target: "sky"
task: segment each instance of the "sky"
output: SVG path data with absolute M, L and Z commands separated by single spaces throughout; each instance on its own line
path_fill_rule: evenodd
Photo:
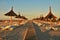
M 35 17 L 40 17 L 40 15 L 46 16 L 48 14 L 49 10 L 49 6 L 51 6 L 52 10 L 52 12 L 55 16 L 60 17 L 60 0 L 0 0 L 0 20 L 3 19 L 9 19 L 10 17 L 3 15 L 5 14 L 11 10 L 11 9 L 13 5 L 13 9 L 16 14 L 18 14 L 19 11 L 20 13 L 20 14 L 28 18 L 28 19 L 37 18 Z M 15 19 L 14 16 L 13 19 Z

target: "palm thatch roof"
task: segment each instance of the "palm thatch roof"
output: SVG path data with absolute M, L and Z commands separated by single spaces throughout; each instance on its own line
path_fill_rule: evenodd
M 8 16 L 17 16 L 15 12 L 13 10 L 13 6 L 12 8 L 9 12 L 4 15 Z
M 50 8 L 49 11 L 48 15 L 44 18 L 50 18 L 48 19 L 54 18 L 58 18 L 56 16 L 52 14 L 51 9 L 51 7 L 49 7 Z

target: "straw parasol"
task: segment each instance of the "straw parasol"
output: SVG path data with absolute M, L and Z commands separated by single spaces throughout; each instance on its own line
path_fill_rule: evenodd
M 23 16 L 21 16 L 21 18 L 27 20 L 27 18 Z
M 22 23 L 22 20 L 27 20 L 27 18 L 23 16 L 20 15 L 20 13 L 19 11 L 19 15 L 18 15 L 14 18 L 18 18 L 19 22 L 19 25 L 21 21 Z
M 18 14 L 15 18 L 23 19 L 27 20 L 27 18 L 23 16 L 20 15 L 20 13 L 19 11 L 19 16 Z
M 6 16 L 10 16 L 10 23 L 12 26 L 12 16 L 17 16 L 15 12 L 13 10 L 13 6 L 12 8 L 9 12 L 4 15 Z
M 21 16 L 19 11 L 19 15 L 18 15 L 14 18 L 18 18 L 19 22 L 18 24 L 20 24 L 21 20 Z
M 21 16 L 19 11 L 19 15 L 18 15 L 14 18 L 19 18 L 20 20 Z

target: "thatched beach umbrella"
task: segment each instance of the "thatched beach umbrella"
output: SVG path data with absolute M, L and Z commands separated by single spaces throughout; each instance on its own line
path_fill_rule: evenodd
M 22 20 L 26 19 L 24 20 L 28 19 L 26 18 L 25 17 L 20 15 L 20 13 L 19 11 L 19 15 L 18 15 L 14 18 L 18 18 L 19 21 L 19 25 L 22 21 Z
M 20 20 L 21 16 L 19 11 L 19 15 L 18 15 L 14 18 L 19 18 Z
M 21 20 L 21 16 L 19 11 L 19 15 L 18 15 L 14 18 L 18 18 L 19 22 L 20 25 Z
M 12 16 L 17 16 L 15 12 L 13 10 L 13 6 L 12 8 L 9 12 L 4 15 L 6 16 L 10 16 L 10 23 L 12 26 Z
M 21 18 L 27 20 L 27 18 L 23 16 L 21 16 Z
M 27 18 L 23 16 L 20 15 L 20 13 L 19 11 L 19 15 L 18 15 L 14 18 L 18 18 L 19 22 L 19 25 L 22 21 L 23 20 L 27 20 Z
M 16 16 L 16 18 L 23 19 L 27 20 L 27 18 L 23 16 L 20 15 L 20 13 L 19 11 L 19 15 Z

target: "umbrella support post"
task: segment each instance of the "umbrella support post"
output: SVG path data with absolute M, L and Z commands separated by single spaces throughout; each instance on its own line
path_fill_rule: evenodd
M 10 18 L 10 24 L 11 26 L 13 22 L 12 21 L 12 15 Z

